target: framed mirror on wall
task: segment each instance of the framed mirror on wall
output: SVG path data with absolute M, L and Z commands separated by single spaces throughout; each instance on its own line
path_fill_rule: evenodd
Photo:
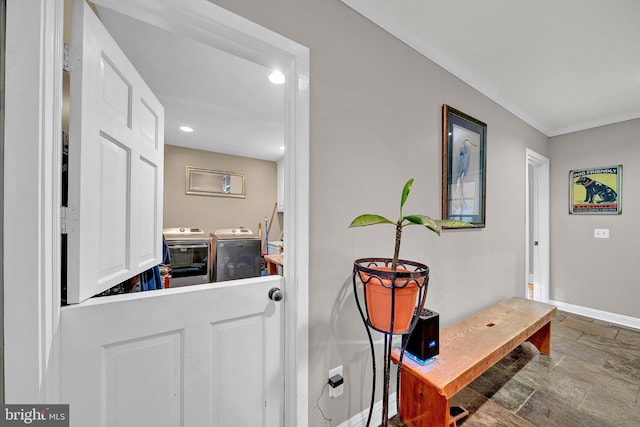
M 186 186 L 185 193 L 188 195 L 196 195 L 207 196 L 224 197 L 245 198 L 246 190 L 246 174 L 242 173 L 212 170 L 188 166 L 185 167 L 185 178 Z

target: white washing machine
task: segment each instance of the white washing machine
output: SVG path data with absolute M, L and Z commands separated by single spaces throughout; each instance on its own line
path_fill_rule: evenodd
M 199 284 L 209 283 L 210 259 L 210 240 L 203 230 L 197 228 L 182 227 L 178 228 L 167 228 L 162 231 L 171 256 L 171 272 L 170 287 L 175 287 Z

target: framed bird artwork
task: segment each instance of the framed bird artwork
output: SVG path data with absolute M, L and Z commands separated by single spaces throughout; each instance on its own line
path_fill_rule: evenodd
M 487 125 L 480 121 L 444 103 L 442 111 L 443 118 L 442 139 L 442 218 L 460 220 L 473 224 L 477 227 L 485 227 L 486 197 L 486 149 Z

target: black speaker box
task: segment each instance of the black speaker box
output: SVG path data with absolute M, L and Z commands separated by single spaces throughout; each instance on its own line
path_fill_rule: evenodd
M 415 327 L 413 331 L 410 335 L 403 335 L 403 344 L 405 347 L 405 351 L 419 361 L 423 363 L 435 357 L 439 354 L 439 314 L 425 308 L 422 311 L 418 319 Z

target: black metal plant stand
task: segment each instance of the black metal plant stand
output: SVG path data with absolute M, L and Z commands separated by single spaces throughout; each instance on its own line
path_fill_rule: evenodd
M 392 258 L 363 258 L 355 261 L 352 278 L 356 303 L 367 331 L 371 347 L 373 379 L 371 401 L 366 427 L 370 425 L 375 397 L 376 370 L 375 355 L 371 333 L 371 329 L 384 334 L 383 367 L 382 427 L 388 427 L 388 406 L 391 360 L 393 334 L 410 334 L 413 330 L 425 303 L 429 277 L 429 269 L 426 265 L 411 261 L 398 260 L 398 271 L 391 271 Z M 396 301 L 403 290 L 417 285 L 418 291 L 415 300 L 411 320 L 406 328 L 396 327 Z M 388 291 L 390 302 L 389 323 L 376 321 L 372 322 L 372 308 L 368 296 L 373 286 L 381 286 Z M 358 296 L 356 276 L 361 281 L 364 292 L 365 311 Z M 400 370 L 404 351 L 403 347 L 398 367 Z

